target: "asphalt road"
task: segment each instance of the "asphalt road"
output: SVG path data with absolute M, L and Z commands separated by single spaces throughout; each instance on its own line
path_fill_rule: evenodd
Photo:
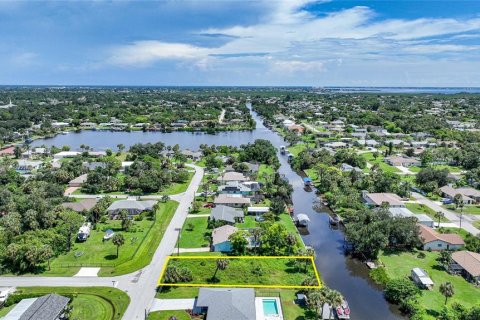
M 171 199 L 178 201 L 179 205 L 153 257 L 151 264 L 144 268 L 129 274 L 115 277 L 0 277 L 0 287 L 4 287 L 11 286 L 15 287 L 22 286 L 64 286 L 75 287 L 98 286 L 115 286 L 119 289 L 125 291 L 130 297 L 131 301 L 125 313 L 123 319 L 127 320 L 140 319 L 145 319 L 145 315 L 153 302 L 159 277 L 167 256 L 171 254 L 175 247 L 178 234 L 175 228 L 182 228 L 195 194 L 202 180 L 204 173 L 204 168 L 193 165 L 188 165 L 195 169 L 195 173 L 189 186 L 184 193 L 172 196 Z

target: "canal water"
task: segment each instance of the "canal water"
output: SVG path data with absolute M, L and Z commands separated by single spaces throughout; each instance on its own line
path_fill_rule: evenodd
M 397 307 L 385 302 L 381 288 L 370 280 L 366 266 L 359 261 L 344 255 L 343 246 L 343 233 L 339 230 L 331 229 L 329 223 L 329 217 L 325 209 L 318 202 L 318 198 L 314 192 L 304 190 L 303 181 L 299 175 L 291 169 L 285 156 L 278 154 L 281 165 L 279 172 L 285 175 L 294 188 L 293 201 L 295 212 L 307 214 L 311 220 L 307 232 L 302 232 L 302 237 L 306 245 L 310 245 L 314 248 L 317 255 L 315 262 L 323 280 L 328 286 L 341 292 L 347 300 L 351 309 L 351 318 L 355 320 L 371 320 L 404 319 Z M 168 133 L 154 132 L 131 132 L 85 131 L 60 135 L 53 138 L 33 141 L 32 146 L 39 146 L 43 145 L 60 147 L 67 144 L 74 150 L 79 149 L 80 145 L 87 145 L 96 150 L 116 149 L 118 144 L 123 144 L 127 148 L 136 143 L 156 142 L 160 141 L 168 145 L 178 144 L 182 149 L 187 148 L 197 150 L 201 144 L 216 145 L 232 145 L 237 146 L 261 139 L 269 140 L 278 148 L 285 143 L 282 137 L 264 126 L 261 119 L 256 113 L 252 112 L 253 117 L 257 123 L 256 129 L 252 131 L 223 132 L 214 135 L 203 133 L 177 132 Z

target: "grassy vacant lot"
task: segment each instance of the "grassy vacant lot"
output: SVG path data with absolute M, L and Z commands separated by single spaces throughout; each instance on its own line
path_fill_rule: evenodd
M 379 165 L 380 169 L 381 169 L 385 172 L 395 173 L 399 173 L 400 171 L 396 168 L 392 166 L 391 166 L 384 162 L 384 158 L 380 153 L 376 159 L 375 159 L 372 152 L 367 152 L 369 153 L 363 153 L 362 155 L 369 163 L 373 165 L 376 163 Z
M 73 250 L 66 254 L 59 257 L 52 261 L 51 266 L 52 270 L 45 273 L 51 275 L 65 274 L 65 270 L 70 270 L 72 276 L 79 267 L 86 266 L 96 266 L 101 267 L 100 275 L 106 276 L 119 275 L 135 271 L 149 264 L 156 249 L 178 205 L 176 201 L 168 201 L 160 204 L 160 208 L 156 216 L 155 222 L 146 219 L 135 222 L 131 232 L 125 232 L 120 230 L 120 221 L 111 221 L 106 224 L 97 224 L 97 230 L 92 230 L 90 237 L 87 241 L 75 244 Z M 105 230 L 109 228 L 124 235 L 126 241 L 119 251 L 119 258 L 116 257 L 116 246 L 110 241 L 102 241 Z
M 420 299 L 419 303 L 426 308 L 428 313 L 433 316 L 429 319 L 434 319 L 437 314 L 443 307 L 445 300 L 443 295 L 439 292 L 439 285 L 448 281 L 452 283 L 456 294 L 448 300 L 448 305 L 457 302 L 469 307 L 479 303 L 480 289 L 469 283 L 460 276 L 452 275 L 448 273 L 440 266 L 436 260 L 440 253 L 424 251 L 426 257 L 423 259 L 417 258 L 418 252 L 382 253 L 379 259 L 384 263 L 387 273 L 390 278 L 403 278 L 409 276 L 413 267 L 422 267 L 429 275 L 434 283 L 434 290 L 422 290 L 423 294 Z
M 73 310 L 71 319 L 86 320 L 94 319 L 99 320 L 112 320 L 121 319 L 130 301 L 128 295 L 122 291 L 114 288 L 100 287 L 18 287 L 16 293 L 32 294 L 40 296 L 51 293 L 62 294 L 74 297 L 72 302 Z
M 170 185 L 170 186 L 158 193 L 158 194 L 165 195 L 172 195 L 185 192 L 187 189 L 195 173 L 193 172 L 189 172 L 189 176 L 188 180 L 183 183 L 174 183 Z
M 300 287 L 308 274 L 314 275 L 314 268 L 310 259 L 307 259 L 306 270 L 299 270 L 294 263 L 294 259 L 286 257 L 279 257 L 260 259 L 254 259 L 246 257 L 242 258 L 228 258 L 229 264 L 225 270 L 218 271 L 216 276 L 217 280 L 212 283 L 212 278 L 216 269 L 216 264 L 217 258 L 196 258 L 192 257 L 180 259 L 173 256 L 169 261 L 169 265 L 173 264 L 181 267 L 188 268 L 192 273 L 193 278 L 191 284 L 213 284 L 239 286 L 277 285 L 280 286 L 295 286 Z
M 208 222 L 208 217 L 195 217 L 193 218 L 187 218 L 183 226 L 179 243 L 180 248 L 192 248 L 207 247 L 210 243 L 206 237 Z M 190 225 L 194 227 L 191 231 L 190 229 Z
M 463 213 L 466 214 L 476 215 L 480 215 L 480 205 L 464 205 L 463 209 Z M 460 213 L 460 208 L 456 210 L 454 204 L 449 204 L 451 205 L 443 205 L 444 208 Z
M 436 211 L 428 207 L 423 204 L 413 203 L 406 203 L 406 208 L 413 212 L 415 214 L 426 214 L 436 222 L 438 222 L 438 220 L 435 216 Z M 446 217 L 440 219 L 441 222 L 449 222 L 449 221 Z
M 300 320 L 301 319 L 315 319 L 315 317 L 309 310 L 294 303 L 296 295 L 299 291 L 295 289 L 267 289 L 262 288 L 254 290 L 257 297 L 266 297 L 271 296 L 280 297 L 282 305 L 284 319 Z M 156 298 L 169 299 L 193 298 L 198 296 L 199 289 L 196 287 L 163 287 L 161 292 L 157 294 Z M 152 314 L 153 319 L 164 319 L 168 320 L 168 318 L 154 318 Z M 165 316 L 161 312 L 160 315 L 155 314 L 154 316 Z M 175 315 L 177 314 L 169 312 L 167 314 Z M 184 319 L 190 319 L 189 317 Z

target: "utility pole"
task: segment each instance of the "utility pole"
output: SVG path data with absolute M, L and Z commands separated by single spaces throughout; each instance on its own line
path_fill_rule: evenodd
M 177 256 L 179 256 L 179 249 L 180 249 L 179 247 L 180 233 L 182 229 L 180 228 L 175 228 L 175 231 L 179 232 L 177 234 Z

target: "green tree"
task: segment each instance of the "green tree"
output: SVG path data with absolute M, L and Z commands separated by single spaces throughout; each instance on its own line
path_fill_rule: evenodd
M 126 210 L 121 210 L 120 213 L 120 217 L 122 230 L 126 231 L 130 231 L 129 230 L 133 223 L 132 219 L 129 216 Z
M 246 253 L 248 242 L 247 238 L 248 234 L 244 231 L 243 230 L 239 230 L 229 236 L 229 240 L 232 246 L 232 252 L 236 255 L 243 255 Z
M 212 280 L 216 280 L 217 279 L 216 276 L 218 271 L 220 270 L 224 271 L 223 270 L 227 269 L 227 268 L 229 264 L 229 260 L 227 259 L 217 259 L 216 262 L 216 268 L 214 273 L 212 277 Z
M 401 278 L 399 279 L 394 279 L 389 281 L 386 286 L 385 291 L 385 298 L 389 301 L 393 303 L 397 304 L 407 299 L 407 298 L 415 296 L 421 293 L 420 289 L 411 281 L 408 279 Z
M 445 297 L 445 306 L 449 298 L 451 297 L 455 294 L 454 289 L 454 288 L 451 282 L 444 282 L 446 283 L 442 283 L 439 288 L 440 293 Z
M 77 213 L 69 210 L 65 210 L 59 214 L 60 222 L 58 230 L 64 235 L 66 242 L 66 250 L 70 252 L 71 248 L 72 242 L 79 228 L 84 221 L 84 217 Z
M 439 229 L 441 220 L 442 219 L 445 217 L 445 214 L 441 211 L 437 211 L 434 216 L 437 220 L 438 218 L 438 224 L 437 226 Z
M 343 296 L 338 291 L 330 289 L 330 290 L 327 291 L 326 298 L 326 302 L 333 307 L 335 307 L 340 306 L 343 302 Z M 333 308 L 331 308 L 330 311 L 330 318 L 334 317 L 333 316 Z
M 119 233 L 116 233 L 112 238 L 112 242 L 117 248 L 116 253 L 117 259 L 119 256 L 119 248 L 125 244 L 125 239 L 123 235 Z

